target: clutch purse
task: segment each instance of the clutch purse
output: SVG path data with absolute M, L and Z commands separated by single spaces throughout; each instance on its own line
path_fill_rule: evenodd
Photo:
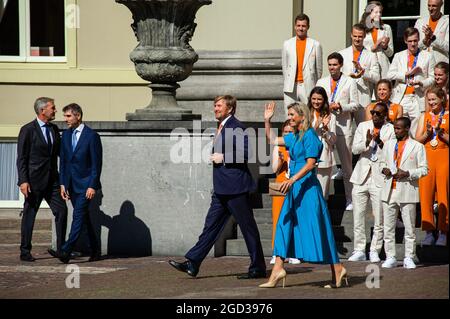
M 285 194 L 280 191 L 280 190 L 282 183 L 269 183 L 269 195 L 272 196 L 285 196 Z

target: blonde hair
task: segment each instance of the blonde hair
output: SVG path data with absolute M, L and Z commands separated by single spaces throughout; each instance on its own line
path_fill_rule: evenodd
M 300 139 L 306 131 L 310 128 L 311 128 L 311 118 L 310 111 L 306 104 L 300 102 L 296 102 L 291 104 L 287 107 L 288 110 L 292 108 L 297 114 L 304 117 L 303 122 L 300 129 L 302 131 L 300 135 Z M 299 128 L 295 126 L 294 130 L 298 133 Z

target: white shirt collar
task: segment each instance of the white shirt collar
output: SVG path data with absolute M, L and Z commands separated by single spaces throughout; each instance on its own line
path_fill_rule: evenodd
M 74 131 L 79 132 L 81 135 L 81 133 L 83 130 L 85 125 L 82 123 L 75 129 L 74 130 Z
M 230 115 L 223 120 L 220 124 L 220 125 L 224 126 L 227 121 L 232 115 L 231 113 Z
M 36 118 L 40 127 L 42 127 L 46 125 L 47 123 L 44 122 L 38 118 Z

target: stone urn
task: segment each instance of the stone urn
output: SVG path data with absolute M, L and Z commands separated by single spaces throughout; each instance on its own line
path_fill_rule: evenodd
M 126 120 L 186 120 L 199 119 L 200 115 L 192 114 L 192 110 L 179 107 L 176 100 L 176 89 L 180 87 L 177 82 L 183 81 L 191 74 L 193 65 L 198 59 L 198 55 L 189 44 L 196 27 L 194 22 L 196 13 L 201 6 L 211 4 L 212 0 L 114 0 L 118 3 L 125 5 L 132 13 L 133 22 L 131 26 L 139 43 L 137 47 L 130 53 L 130 58 L 134 63 L 137 74 L 144 80 L 151 82 L 152 98 L 151 103 L 143 109 L 139 109 L 134 113 L 127 113 Z

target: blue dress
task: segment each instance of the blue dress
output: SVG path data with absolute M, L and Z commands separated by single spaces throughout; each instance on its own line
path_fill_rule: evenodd
M 321 187 L 316 175 L 315 168 L 293 184 L 286 195 L 277 224 L 275 238 L 273 255 L 279 256 L 283 258 L 297 258 L 312 263 L 335 264 L 339 263 L 339 259 L 327 204 L 323 196 Z M 290 155 L 290 176 L 296 175 L 306 163 L 307 158 L 314 158 L 319 161 L 323 146 L 312 127 L 306 131 L 301 139 L 298 134 L 291 133 L 284 136 L 285 145 Z

